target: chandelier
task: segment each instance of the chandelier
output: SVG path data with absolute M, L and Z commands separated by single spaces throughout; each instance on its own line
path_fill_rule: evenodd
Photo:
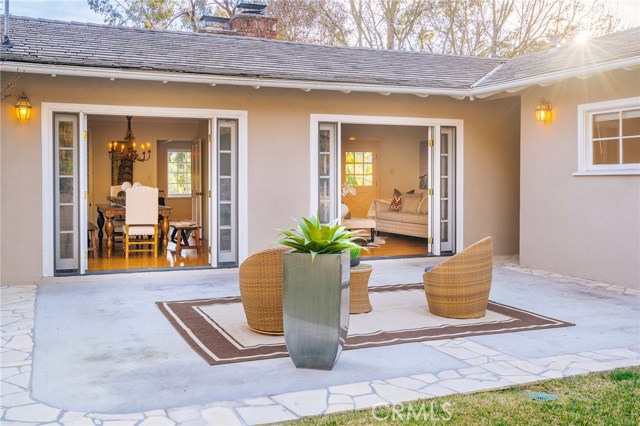
M 122 162 L 128 162 L 132 163 L 135 161 L 143 162 L 149 160 L 151 155 L 151 143 L 142 143 L 140 146 L 140 154 L 138 151 L 136 141 L 131 129 L 131 122 L 132 116 L 127 116 L 128 123 L 127 130 L 125 134 L 124 141 L 113 141 L 109 142 L 109 152 L 108 150 L 109 158 L 113 161 L 118 160 Z

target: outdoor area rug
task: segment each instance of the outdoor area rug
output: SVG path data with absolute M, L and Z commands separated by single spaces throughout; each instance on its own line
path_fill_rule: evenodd
M 478 319 L 452 319 L 435 316 L 429 312 L 422 283 L 369 287 L 369 293 L 373 310 L 369 313 L 350 316 L 349 332 L 344 349 L 346 350 L 442 339 L 562 327 L 575 325 L 513 307 L 490 301 L 486 316 Z M 240 297 L 164 302 L 156 302 L 158 307 L 188 344 L 211 365 L 284 357 L 288 355 L 283 336 L 271 336 L 254 332 L 247 325 Z

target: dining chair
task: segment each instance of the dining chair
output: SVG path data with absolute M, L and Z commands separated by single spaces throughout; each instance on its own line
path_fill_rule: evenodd
M 125 258 L 129 258 L 129 253 L 134 252 L 152 252 L 154 257 L 157 257 L 158 249 L 158 189 L 149 187 L 137 187 L 127 189 L 124 238 L 125 238 Z M 151 241 L 143 238 L 140 239 L 136 238 L 150 235 L 154 236 Z M 151 248 L 144 248 L 143 245 L 151 245 Z M 131 237 L 137 237 L 132 240 Z
M 113 230 L 112 239 L 114 244 L 117 242 L 124 242 L 124 234 L 125 218 L 121 215 L 119 215 L 114 217 L 112 221 L 113 225 Z M 123 190 L 121 185 L 114 185 L 110 187 L 110 197 L 117 197 L 118 193 Z M 114 206 L 118 204 L 112 202 L 111 205 Z

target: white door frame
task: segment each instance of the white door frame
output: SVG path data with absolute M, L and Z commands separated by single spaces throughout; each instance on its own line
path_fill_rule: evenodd
M 456 246 L 459 251 L 463 246 L 463 204 L 464 196 L 463 187 L 464 141 L 464 120 L 455 119 L 409 117 L 377 116 L 325 114 L 310 114 L 310 215 L 318 211 L 318 148 L 319 144 L 318 135 L 318 127 L 321 122 L 338 123 L 338 131 L 342 124 L 358 124 L 373 125 L 435 127 L 435 134 L 439 136 L 440 126 L 453 126 L 457 128 L 456 135 Z M 439 241 L 440 231 L 439 227 L 440 207 L 439 203 L 433 202 L 432 209 L 429 213 L 429 227 L 434 230 L 428 234 L 434 237 L 433 255 L 440 255 L 440 246 Z M 434 138 L 434 158 L 440 158 L 440 142 Z M 439 184 L 434 186 L 433 200 L 440 200 L 440 189 Z M 439 162 L 433 171 L 435 177 L 439 171 Z M 338 136 L 338 153 L 341 149 L 341 141 Z M 334 200 L 334 204 L 339 204 L 339 200 Z M 340 181 L 341 177 L 339 174 L 336 178 Z
M 50 205 L 53 206 L 53 116 L 54 112 L 79 114 L 82 123 L 87 115 L 132 115 L 136 116 L 205 119 L 211 121 L 217 118 L 229 118 L 238 120 L 238 250 L 239 263 L 243 261 L 248 255 L 248 112 L 243 110 L 230 110 L 134 106 L 66 103 L 50 103 L 46 102 L 41 104 L 42 148 L 42 243 L 43 277 L 50 277 L 54 275 L 55 268 L 54 263 L 53 243 L 54 223 Z M 81 188 L 87 188 L 86 171 L 80 171 Z M 216 211 L 212 209 L 213 198 L 209 198 L 209 217 L 210 223 Z M 81 217 L 86 218 L 86 203 L 81 203 Z M 214 256 L 210 256 L 211 266 L 218 267 Z M 209 173 L 209 188 L 216 188 L 212 184 L 212 175 Z M 214 230 L 210 225 L 208 240 L 212 242 L 211 235 Z M 86 130 L 82 124 L 81 132 Z

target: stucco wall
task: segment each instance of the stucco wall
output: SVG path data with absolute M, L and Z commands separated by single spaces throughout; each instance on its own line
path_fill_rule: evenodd
M 468 245 L 486 235 L 494 235 L 496 254 L 512 254 L 518 251 L 519 207 L 519 100 L 514 98 L 491 101 L 460 101 L 449 98 L 432 96 L 424 99 L 413 96 L 367 94 L 293 90 L 197 85 L 82 78 L 41 76 L 24 74 L 16 86 L 15 93 L 26 92 L 35 108 L 31 121 L 18 124 L 13 115 L 14 97 L 2 101 L 1 159 L 2 187 L 1 237 L 2 241 L 2 282 L 21 282 L 39 279 L 42 272 L 42 214 L 51 214 L 51 206 L 42 206 L 41 173 L 41 126 L 40 103 L 49 102 L 248 110 L 249 157 L 248 162 L 249 195 L 248 250 L 251 254 L 270 245 L 276 236 L 275 228 L 292 227 L 291 217 L 308 214 L 310 197 L 309 168 L 309 137 L 310 113 L 464 119 L 464 244 Z M 26 241 L 20 245 L 10 242 Z
M 640 289 L 640 176 L 571 176 L 578 170 L 577 107 L 581 104 L 640 95 L 640 76 L 637 70 L 613 72 L 584 80 L 574 79 L 548 87 L 535 87 L 523 92 L 521 118 L 521 220 L 520 261 L 522 265 Z M 542 96 L 551 101 L 553 108 L 552 122 L 548 124 L 536 122 L 533 110 Z

